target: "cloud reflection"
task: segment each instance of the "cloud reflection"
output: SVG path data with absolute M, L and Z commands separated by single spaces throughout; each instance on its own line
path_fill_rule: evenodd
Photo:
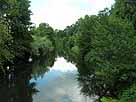
M 52 69 L 47 73 L 46 74 L 43 78 L 44 79 L 39 79 L 37 85 L 37 89 L 41 91 L 36 95 L 33 98 L 34 101 L 32 102 L 93 102 L 93 100 L 80 94 L 80 89 L 78 83 L 76 79 L 77 72 L 76 68 L 73 64 L 69 63 L 63 58 L 57 58 L 57 60 L 54 65 Z M 55 74 L 55 73 L 59 73 L 60 74 Z
M 53 68 L 52 66 L 51 70 L 55 70 L 63 72 L 74 71 L 78 70 L 77 69 L 75 65 L 71 63 L 66 61 L 63 57 L 59 57 L 56 59 L 56 63 L 55 61 Z
M 48 81 L 48 85 L 47 82 L 45 85 L 37 86 L 40 91 L 37 95 L 34 96 L 34 102 L 94 102 L 92 101 L 86 97 L 80 94 L 80 88 L 78 87 L 78 83 L 75 78 L 76 78 L 75 74 L 73 73 L 67 72 L 69 73 L 65 73 L 61 72 L 63 73 L 57 77 L 56 77 L 52 80 Z

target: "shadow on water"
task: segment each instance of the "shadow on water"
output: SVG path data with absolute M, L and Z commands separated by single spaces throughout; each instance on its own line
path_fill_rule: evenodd
M 94 98 L 94 101 L 92 102 L 101 102 L 101 100 L 100 100 L 102 95 L 105 91 L 103 84 L 99 78 L 97 78 L 94 72 L 93 68 L 91 68 L 93 70 L 90 70 L 90 68 L 83 64 L 78 64 L 78 75 L 77 79 L 79 84 L 79 87 L 82 89 L 80 90 L 83 95 L 86 96 L 93 98 Z
M 34 88 L 36 84 L 34 83 L 30 83 L 29 81 L 31 78 L 31 69 L 27 69 L 29 70 L 25 70 L 24 72 L 18 73 L 14 72 L 10 73 L 8 77 L 0 80 L 0 101 L 3 102 L 32 102 L 32 95 L 36 93 L 37 92 L 39 91 Z M 29 65 L 24 65 L 25 68 L 28 68 Z
M 34 82 L 30 82 L 30 81 L 34 76 L 35 80 L 36 78 L 41 76 L 48 71 L 47 65 L 48 66 L 52 66 L 54 63 L 55 59 L 55 55 L 53 54 L 46 56 L 39 58 L 41 59 L 35 60 L 32 63 L 18 64 L 14 66 L 10 66 L 10 68 L 7 75 L 4 78 L 0 77 L 0 102 L 33 102 L 33 95 L 39 92 L 38 88 L 37 90 L 36 87 L 36 83 Z

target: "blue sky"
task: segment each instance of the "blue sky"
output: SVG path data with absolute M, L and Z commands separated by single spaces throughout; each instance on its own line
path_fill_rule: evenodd
M 113 3 L 114 5 L 114 0 L 31 0 L 31 7 L 30 9 L 32 10 L 33 14 L 31 17 L 32 22 L 36 24 L 37 25 L 42 22 L 46 22 L 47 23 L 55 29 L 63 29 L 67 26 L 72 24 L 76 22 L 80 17 L 85 17 L 83 16 L 87 14 L 90 15 L 97 14 L 98 12 L 98 11 L 102 10 L 107 7 L 109 8 Z

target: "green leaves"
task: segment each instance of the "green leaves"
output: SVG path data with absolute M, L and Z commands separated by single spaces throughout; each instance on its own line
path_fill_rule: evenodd
M 120 17 L 120 18 L 128 20 L 129 23 L 130 21 L 133 25 L 133 26 L 135 29 L 136 31 L 136 18 L 135 20 L 136 16 L 136 11 L 135 13 L 136 9 L 136 5 L 135 0 L 130 0 L 132 1 L 126 0 L 116 0 L 116 2 L 113 9 L 112 10 L 113 15 Z
M 116 99 L 104 97 L 100 100 L 103 102 L 120 102 Z
M 13 57 L 12 49 L 9 48 L 10 44 L 12 40 L 12 37 L 9 32 L 7 25 L 0 23 L 0 68 L 4 68 L 2 67 L 5 62 L 10 61 L 12 60 L 14 56 Z M 2 69 L 3 71 L 5 70 L 3 69 Z
M 18 59 L 24 60 L 28 60 L 28 59 L 30 56 L 31 51 L 30 44 L 31 40 L 32 42 L 31 32 L 27 30 L 29 29 L 31 24 L 30 21 L 30 17 L 31 11 L 29 10 L 30 4 L 29 0 L 1 0 L 0 3 L 0 64 L 1 64 L 0 66 L 8 66 L 11 62 L 15 62 L 19 60 Z M 3 67 L 3 70 L 5 70 L 7 69 Z
M 34 41 L 31 43 L 32 51 L 32 55 L 37 56 L 44 56 L 48 54 L 50 52 L 54 51 L 55 49 L 54 41 L 55 43 L 54 38 L 54 32 L 52 28 L 47 24 L 45 23 L 41 23 L 43 24 L 40 24 L 38 28 L 34 28 L 32 31 L 33 33 L 33 37 Z
M 30 45 L 32 45 L 32 49 L 33 55 L 40 56 L 40 55 L 43 56 L 47 54 L 48 54 L 49 51 L 53 51 L 54 49 L 54 48 L 51 41 L 45 36 L 46 37 L 34 36 L 33 35 L 34 42 Z
M 136 85 L 135 84 L 133 85 L 129 88 L 128 89 L 123 91 L 121 95 L 120 100 L 119 102 L 135 102 L 136 96 Z

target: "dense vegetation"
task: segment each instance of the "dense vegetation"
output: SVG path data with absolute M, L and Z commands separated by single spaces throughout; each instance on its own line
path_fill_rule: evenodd
M 0 71 L 3 75 L 7 74 L 7 66 L 10 66 L 11 64 L 15 64 L 21 61 L 26 63 L 30 57 L 35 59 L 40 58 L 49 57 L 50 54 L 54 54 L 53 55 L 54 60 L 50 61 L 50 59 L 46 60 L 52 65 L 55 59 L 56 53 L 60 56 L 64 56 L 68 60 L 77 65 L 79 73 L 78 79 L 81 86 L 82 87 L 81 92 L 88 96 L 99 95 L 99 101 L 106 102 L 135 102 L 136 96 L 136 59 L 136 2 L 133 0 L 130 1 L 126 0 L 115 0 L 116 2 L 110 10 L 106 8 L 97 15 L 93 15 L 89 16 L 87 15 L 83 18 L 81 18 L 74 24 L 65 28 L 64 30 L 55 30 L 46 23 L 42 23 L 37 27 L 32 27 L 30 20 L 31 11 L 29 10 L 30 4 L 30 0 L 0 0 Z M 33 74 L 37 70 L 42 70 L 43 66 L 36 68 L 36 62 L 35 66 L 35 70 L 33 70 Z M 40 74 L 45 71 L 39 71 Z
M 64 57 L 78 66 L 79 75 L 78 79 L 82 88 L 81 90 L 85 95 L 89 96 L 96 95 L 100 96 L 99 100 L 106 102 L 135 102 L 136 96 L 135 90 L 136 86 L 135 87 L 136 81 L 135 83 L 136 77 L 136 63 L 135 65 L 136 57 L 136 20 L 136 12 L 135 14 L 136 6 L 136 2 L 131 0 L 130 2 L 125 0 L 116 0 L 116 2 L 111 9 L 105 9 L 102 11 L 100 11 L 98 15 L 94 15 L 90 16 L 86 15 L 84 18 L 80 18 L 76 23 L 68 27 L 62 31 L 58 32 L 58 34 L 60 37 L 59 42 L 60 40 L 61 44 L 58 43 L 62 50 L 58 52 L 60 52 L 62 56 L 66 56 Z
M 30 22 L 30 18 L 31 12 L 29 9 L 30 5 L 30 1 L 28 0 L 0 0 L 0 69 L 3 74 L 6 74 L 7 72 L 7 66 L 10 66 L 19 62 L 20 64 L 20 60 L 23 62 L 28 62 L 28 59 L 31 57 L 35 57 L 44 56 L 50 53 L 55 53 L 55 43 L 53 39 L 54 30 L 47 24 L 45 23 L 40 24 L 38 28 L 34 27 L 32 27 L 32 23 Z
M 54 35 L 55 35 L 54 31 L 49 25 L 45 23 L 42 23 L 38 26 L 40 27 L 34 28 L 32 28 L 32 33 L 33 33 L 32 37 L 34 41 L 31 43 L 32 50 L 32 54 L 33 56 L 37 56 L 38 57 L 47 55 L 50 51 L 51 52 L 55 51 L 55 44 Z
M 6 70 L 5 66 L 9 65 L 9 63 L 12 63 L 17 61 L 17 59 L 24 59 L 29 57 L 30 53 L 30 43 L 32 40 L 32 39 L 29 29 L 31 24 L 30 21 L 30 16 L 31 12 L 29 9 L 29 3 L 31 3 L 27 0 L 1 0 L 0 3 L 0 48 L 1 46 L 0 59 L 1 69 L 2 69 L 4 73 Z

